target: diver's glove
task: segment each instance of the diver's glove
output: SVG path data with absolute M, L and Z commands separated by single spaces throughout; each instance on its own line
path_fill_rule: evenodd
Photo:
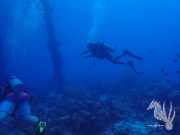
M 29 103 L 32 104 L 34 104 L 34 97 L 31 96 L 29 99 Z

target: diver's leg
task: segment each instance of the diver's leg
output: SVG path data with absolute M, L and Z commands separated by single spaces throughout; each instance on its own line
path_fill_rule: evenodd
M 39 119 L 35 116 L 32 116 L 31 113 L 31 109 L 29 101 L 26 101 L 24 102 L 19 105 L 18 113 L 21 117 L 22 115 L 22 118 L 26 121 L 35 125 L 37 124 L 35 123 L 37 123 Z
M 8 115 L 8 113 L 4 111 L 1 111 L 0 114 L 0 121 L 1 121 L 7 117 Z
M 15 107 L 15 103 L 13 101 L 9 100 L 2 100 L 0 104 L 0 121 L 1 121 L 6 118 L 9 114 L 11 114 Z
M 38 119 L 36 116 L 32 116 L 31 114 L 25 114 L 23 117 L 23 119 L 33 124 L 35 128 L 34 127 L 33 135 L 44 135 L 45 133 L 46 122 Z
M 118 61 L 112 57 L 111 59 L 107 59 L 110 61 L 115 64 L 128 64 L 125 62 Z
M 34 127 L 33 135 L 44 135 L 45 133 L 46 122 L 43 121 L 38 119 L 36 116 L 32 116 L 31 114 L 25 114 L 23 117 L 23 119 L 30 123 L 31 123 L 35 126 Z
M 124 56 L 124 54 L 120 54 L 122 55 L 119 55 L 110 59 L 113 61 L 116 62 L 123 56 Z
M 28 114 L 23 115 L 22 119 L 23 117 L 23 121 L 24 120 L 35 125 L 36 125 L 39 120 L 36 116 L 32 116 L 30 113 Z
M 142 75 L 140 74 L 136 71 L 132 62 L 130 61 L 129 60 L 126 64 L 126 62 L 116 61 L 112 61 L 113 63 L 118 64 L 125 64 L 131 67 L 135 72 L 136 73 L 140 76 Z
M 131 53 L 127 50 L 123 50 L 123 53 L 122 54 L 117 56 L 111 59 L 114 61 L 117 61 L 123 56 L 127 54 L 130 55 Z
M 19 105 L 19 109 L 18 111 L 19 115 L 21 115 L 25 121 L 26 121 L 33 124 L 35 126 L 35 130 L 33 131 L 33 135 L 44 135 L 45 131 L 46 130 L 44 130 L 46 126 L 46 122 L 39 120 L 36 116 L 32 116 L 30 111 L 31 107 L 30 109 L 30 105 L 29 101 L 26 101 L 24 102 Z
M 143 60 L 143 58 L 132 54 L 132 53 L 127 50 L 123 50 L 123 54 L 126 55 L 126 54 L 132 57 L 141 61 Z

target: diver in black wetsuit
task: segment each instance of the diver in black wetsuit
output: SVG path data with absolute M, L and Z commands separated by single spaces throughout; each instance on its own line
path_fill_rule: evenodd
M 112 50 L 112 47 L 108 46 L 102 42 L 103 43 L 98 43 L 94 44 L 92 43 L 88 43 L 87 46 L 88 49 L 79 55 L 80 56 L 81 56 L 89 52 L 91 52 L 91 54 L 87 56 L 82 57 L 85 58 L 92 57 L 101 59 L 101 60 L 105 58 L 111 62 L 117 64 L 124 64 L 128 65 L 139 75 L 140 75 L 135 69 L 132 62 L 131 61 L 125 62 L 118 61 L 122 56 L 127 55 L 128 55 L 138 60 L 142 61 L 144 59 L 138 56 L 134 55 L 127 50 L 124 50 L 122 54 L 115 57 L 112 56 L 109 51 L 114 52 L 115 50 L 116 49 Z M 95 63 L 94 61 L 93 66 Z

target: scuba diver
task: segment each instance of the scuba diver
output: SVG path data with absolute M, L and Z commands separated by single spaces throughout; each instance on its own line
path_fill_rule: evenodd
M 106 44 L 103 43 L 105 42 L 99 43 L 99 42 L 94 44 L 92 43 L 88 43 L 87 46 L 87 50 L 86 50 L 79 55 L 80 56 L 81 56 L 89 52 L 91 52 L 91 54 L 83 57 L 83 58 L 94 57 L 94 60 L 93 65 L 95 65 L 95 58 L 97 58 L 101 60 L 106 58 L 106 59 L 115 64 L 125 64 L 131 67 L 137 74 L 141 76 L 140 73 L 137 72 L 134 67 L 133 63 L 131 61 L 125 62 L 118 61 L 122 56 L 127 55 L 128 55 L 138 60 L 142 61 L 143 59 L 143 58 L 132 54 L 132 53 L 127 50 L 124 50 L 122 54 L 115 57 L 114 57 L 109 53 L 112 52 L 112 54 L 115 50 L 115 48 Z
M 46 122 L 43 121 L 34 116 L 31 115 L 31 109 L 30 104 L 33 104 L 34 102 L 34 98 L 29 96 L 26 91 L 27 88 L 25 83 L 15 76 L 9 76 L 4 79 L 0 86 L 0 121 L 1 121 L 7 117 L 8 115 L 14 117 L 17 115 L 22 117 L 22 119 L 28 122 L 34 124 L 32 125 L 36 126 L 34 132 L 33 130 L 33 135 L 44 135 L 44 130 L 46 126 Z

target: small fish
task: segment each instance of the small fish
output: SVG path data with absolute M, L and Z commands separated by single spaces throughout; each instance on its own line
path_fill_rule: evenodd
M 177 53 L 174 55 L 179 56 L 179 54 Z
M 165 80 L 169 83 L 171 83 L 171 81 L 169 80 Z
M 179 57 L 180 59 L 180 56 L 176 56 Z
M 180 70 L 176 72 L 178 73 L 179 74 L 180 74 Z
M 149 53 L 154 53 L 151 51 L 149 51 Z
M 164 72 L 164 68 L 161 68 L 161 72 Z
M 168 72 L 161 75 L 167 76 L 169 73 Z
M 178 61 L 174 59 L 173 60 L 172 58 L 173 62 L 177 63 Z

